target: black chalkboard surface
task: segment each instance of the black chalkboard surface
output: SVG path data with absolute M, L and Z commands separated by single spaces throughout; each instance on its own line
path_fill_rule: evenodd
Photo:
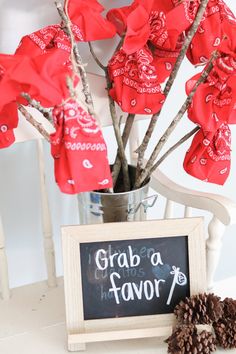
M 172 313 L 175 306 L 183 298 L 190 295 L 189 275 L 188 242 L 188 237 L 183 235 L 176 237 L 168 237 L 148 238 L 98 242 L 80 243 L 81 267 L 83 295 L 84 320 L 136 316 Z

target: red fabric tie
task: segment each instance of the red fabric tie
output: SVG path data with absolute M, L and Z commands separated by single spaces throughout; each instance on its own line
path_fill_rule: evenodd
M 182 32 L 190 26 L 190 21 L 186 16 L 183 4 L 175 4 L 175 2 L 169 2 L 164 5 L 162 1 L 151 1 L 147 2 L 140 0 L 136 0 L 129 6 L 118 9 L 113 9 L 108 12 L 107 17 L 116 25 L 117 31 L 120 35 L 125 34 L 124 42 L 122 47 L 113 57 L 109 63 L 109 74 L 112 84 L 112 88 L 109 92 L 110 96 L 118 103 L 123 111 L 136 114 L 151 114 L 158 113 L 165 99 L 161 89 L 160 83 L 164 82 L 171 72 L 178 56 L 183 40 Z M 150 42 L 153 48 L 151 52 L 149 48 Z
M 70 41 L 68 37 L 62 29 L 60 25 L 50 25 L 23 37 L 21 40 L 19 45 L 15 53 L 16 54 L 26 55 L 30 57 L 35 57 L 41 54 L 49 54 L 53 50 L 58 49 L 61 55 L 60 60 L 63 64 L 67 63 L 71 49 L 71 45 Z
M 195 35 L 192 40 L 187 53 L 188 58 L 192 64 L 205 63 L 210 57 L 213 51 L 217 49 L 222 42 L 223 38 L 228 35 L 230 30 L 231 26 L 236 24 L 236 18 L 228 7 L 223 0 L 212 0 L 208 2 L 207 7 L 200 25 Z M 185 2 L 187 7 L 186 10 L 192 18 L 196 13 L 199 6 L 200 0 L 192 0 L 189 5 Z
M 100 129 L 97 124 L 94 118 L 82 109 L 75 100 L 71 99 L 62 105 L 54 108 L 53 113 L 56 132 L 51 135 L 51 152 L 54 159 L 55 179 L 61 191 L 70 194 L 74 194 L 86 191 L 95 190 L 112 187 L 112 180 L 107 155 L 107 148 Z
M 184 162 L 184 169 L 190 174 L 200 179 L 219 184 L 224 184 L 230 172 L 230 152 L 231 134 L 228 124 L 236 124 L 236 57 L 235 53 L 236 43 L 232 36 L 221 42 L 218 48 L 219 57 L 215 60 L 213 68 L 205 82 L 199 86 L 195 94 L 191 105 L 188 110 L 188 117 L 194 122 L 201 126 L 201 130 L 194 137 L 189 151 L 186 155 Z M 186 87 L 187 94 L 190 93 L 200 75 L 198 74 L 187 82 Z
M 114 25 L 104 18 L 102 17 L 101 13 L 104 9 L 102 5 L 96 0 L 66 0 L 65 3 L 65 11 L 68 15 L 72 23 L 72 30 L 76 40 L 79 41 L 92 41 L 104 39 L 113 37 L 116 33 Z
M 192 176 L 204 181 L 218 184 L 223 185 L 228 177 L 230 170 L 230 162 L 231 158 L 230 156 L 231 136 L 230 127 L 226 124 L 222 124 L 216 132 L 215 134 L 211 132 L 205 132 L 201 129 L 194 137 L 191 146 L 189 150 L 186 154 L 183 165 L 186 172 Z
M 18 123 L 18 118 L 17 107 L 16 105 L 13 101 L 12 103 L 5 105 L 0 113 L 0 148 L 5 148 L 13 144 L 15 140 L 14 132 L 13 130 L 17 127 Z
M 158 112 L 163 104 L 165 97 L 162 92 L 158 79 L 158 75 L 155 68 L 152 63 L 153 59 L 151 52 L 146 46 L 144 48 L 131 55 L 127 55 L 122 48 L 117 52 L 108 64 L 110 78 L 113 84 L 113 86 L 109 93 L 114 100 L 119 104 L 123 111 L 135 114 L 152 114 Z
M 61 103 L 62 99 L 68 97 L 68 91 L 66 83 L 66 77 L 71 74 L 70 70 L 60 62 L 61 52 L 56 49 L 49 54 L 44 54 L 31 58 L 24 55 L 5 56 L 0 54 L 0 65 L 5 68 L 4 74 L 0 83 L 0 92 L 1 96 L 0 109 L 6 104 L 16 100 L 21 103 L 27 104 L 26 100 L 21 97 L 21 92 L 27 92 L 32 97 L 41 103 L 44 107 L 51 107 Z M 10 60 L 12 65 L 8 65 Z

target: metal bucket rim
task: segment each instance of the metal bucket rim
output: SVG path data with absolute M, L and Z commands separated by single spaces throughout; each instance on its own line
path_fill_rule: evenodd
M 147 188 L 148 184 L 149 186 L 150 180 L 150 179 L 141 187 L 133 190 L 122 192 L 116 193 L 106 192 L 90 191 L 89 193 L 95 194 L 98 195 L 110 196 L 114 195 L 118 196 L 130 194 L 134 193 L 138 191 L 142 191 L 143 189 Z

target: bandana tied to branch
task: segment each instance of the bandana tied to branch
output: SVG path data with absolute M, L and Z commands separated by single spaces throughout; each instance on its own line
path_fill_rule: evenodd
M 75 100 L 71 99 L 62 105 L 55 107 L 53 111 L 54 123 L 57 131 L 51 135 L 51 151 L 54 161 L 55 179 L 61 191 L 70 194 L 74 194 L 86 191 L 108 188 L 112 187 L 112 180 L 107 155 L 107 148 L 100 129 L 97 124 L 95 119 L 80 107 Z
M 150 51 L 146 46 L 133 54 L 127 55 L 122 48 L 117 52 L 109 63 L 109 74 L 113 85 L 109 93 L 112 98 L 120 105 L 123 111 L 131 113 L 147 114 L 151 114 L 159 111 L 164 101 L 165 97 L 161 91 L 161 87 L 158 81 L 158 76 L 155 68 L 152 64 L 153 58 Z
M 202 128 L 194 137 L 189 152 L 185 155 L 184 166 L 186 172 L 200 179 L 219 184 L 224 184 L 229 174 L 230 168 L 230 154 L 231 134 L 228 124 L 236 124 L 236 59 L 232 40 L 225 40 L 219 47 L 219 57 L 215 60 L 213 69 L 207 79 L 206 82 L 199 86 L 188 111 L 188 117 Z M 186 87 L 187 95 L 191 90 L 199 76 L 199 73 L 187 82 Z
M 222 42 L 224 38 L 231 30 L 231 26 L 236 24 L 236 18 L 228 7 L 223 0 L 209 0 L 205 13 L 198 29 L 192 41 L 187 53 L 188 58 L 192 64 L 206 63 L 210 57 L 212 52 L 217 49 Z M 193 19 L 200 3 L 200 0 L 193 0 L 189 2 L 185 1 L 185 6 L 187 6 L 188 12 L 190 17 L 191 15 Z
M 58 59 L 62 65 L 70 65 L 69 57 L 71 50 L 71 44 L 69 38 L 61 28 L 60 24 L 48 26 L 30 34 L 25 36 L 21 39 L 20 43 L 15 53 L 18 54 L 26 55 L 30 57 L 35 57 L 42 54 L 49 54 L 57 49 L 60 54 L 58 57 Z
M 113 9 L 108 12 L 107 18 L 114 23 L 120 36 L 124 36 L 124 40 L 122 48 L 118 50 L 110 61 L 108 67 L 112 87 L 109 93 L 114 100 L 120 105 L 123 111 L 135 114 L 151 114 L 159 112 L 164 102 L 165 97 L 162 92 L 160 84 L 165 81 L 170 74 L 180 51 L 183 40 L 182 32 L 190 26 L 190 22 L 186 16 L 183 4 L 178 4 L 175 8 L 173 3 L 166 4 L 166 9 L 162 2 L 156 2 L 152 1 L 146 2 L 140 0 L 136 0 L 129 6 L 117 9 Z
M 184 161 L 184 168 L 186 172 L 195 177 L 201 180 L 222 185 L 224 184 L 229 174 L 230 170 L 230 162 L 231 158 L 230 156 L 231 136 L 230 127 L 226 124 L 222 124 L 217 130 L 215 134 L 211 132 L 205 132 L 201 129 L 194 137 L 191 146 L 189 150 L 186 154 Z
M 91 41 L 104 39 L 114 37 L 116 33 L 115 26 L 104 18 L 103 18 L 101 14 L 104 9 L 102 5 L 96 0 L 66 0 L 65 3 L 65 11 L 68 15 L 72 23 L 72 30 L 76 40 L 79 41 Z
M 0 133 L 1 137 L 0 148 L 10 146 L 15 141 L 13 129 L 17 127 L 18 123 L 17 103 L 28 105 L 28 103 L 21 95 L 22 92 L 28 93 L 32 97 L 39 102 L 45 107 L 51 107 L 59 103 L 68 96 L 68 89 L 66 83 L 66 77 L 71 74 L 71 70 L 68 66 L 64 65 L 65 61 L 69 59 L 69 53 L 65 51 L 62 59 L 61 50 L 53 49 L 48 53 L 38 55 L 37 47 L 34 43 L 28 47 L 29 42 L 27 40 L 21 47 L 20 54 L 10 55 L 0 54 L 0 94 L 1 98 L 0 103 Z M 79 80 L 75 77 L 75 82 Z

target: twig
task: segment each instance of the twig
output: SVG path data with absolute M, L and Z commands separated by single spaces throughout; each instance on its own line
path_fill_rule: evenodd
M 121 133 L 119 127 L 119 121 L 116 114 L 115 103 L 113 99 L 112 99 L 110 95 L 108 95 L 109 103 L 109 107 L 111 115 L 113 126 L 114 131 L 118 147 L 118 154 L 121 161 L 122 171 L 123 172 L 124 190 L 126 191 L 130 190 L 130 184 L 129 177 L 128 164 L 127 159 L 125 154 L 125 150 L 122 139 Z M 107 89 L 109 90 L 111 86 L 111 84 L 107 69 L 106 70 L 106 75 Z
M 52 111 L 51 108 L 46 108 L 41 105 L 40 102 L 34 99 L 32 99 L 28 93 L 23 92 L 21 95 L 25 98 L 32 107 L 36 109 L 53 125 Z
M 191 27 L 185 39 L 175 65 L 167 82 L 164 91 L 164 95 L 167 97 L 174 82 L 183 60 L 185 56 L 190 43 L 197 30 L 202 18 L 209 0 L 202 0 L 198 10 L 197 14 Z M 152 116 L 150 123 L 142 142 L 140 146 L 137 150 L 138 154 L 137 169 L 136 175 L 138 179 L 139 174 L 143 168 L 143 162 L 145 153 L 149 142 L 153 132 L 162 109 L 160 111 Z
M 192 99 L 199 85 L 205 81 L 211 71 L 213 67 L 213 62 L 219 53 L 215 52 L 214 51 L 205 69 L 199 78 L 177 114 L 172 121 L 158 142 L 153 151 L 145 167 L 140 174 L 137 179 L 135 185 L 135 189 L 142 185 L 143 181 L 149 177 L 155 161 L 158 155 L 171 134 L 183 116 L 192 101 Z
M 169 148 L 155 164 L 152 168 L 150 174 L 152 174 L 161 163 L 176 149 L 186 141 L 193 135 L 201 129 L 199 128 L 201 127 L 197 126 L 188 133 L 182 137 L 179 141 Z
M 65 28 L 63 28 L 63 29 L 69 37 L 71 42 L 72 50 L 72 64 L 75 72 L 79 72 L 80 75 L 83 88 L 83 93 L 85 97 L 85 102 L 86 102 L 88 106 L 88 110 L 91 115 L 94 115 L 94 106 L 91 93 L 89 87 L 88 79 L 87 78 L 87 74 L 85 70 L 85 65 L 84 65 L 76 44 L 73 33 L 71 29 L 71 23 L 69 17 L 67 13 L 67 6 L 68 0 L 65 1 L 66 14 L 63 10 L 63 7 L 61 3 L 57 1 L 55 1 L 56 6 L 59 14 L 64 24 Z
M 131 130 L 134 122 L 135 116 L 134 114 L 129 114 L 126 119 L 126 121 L 122 136 L 122 139 L 124 148 L 126 148 L 126 147 L 130 133 Z M 118 176 L 120 172 L 121 166 L 121 160 L 120 160 L 118 152 L 117 153 L 113 167 L 112 173 L 113 185 L 115 186 Z
M 122 119 L 123 119 L 123 115 L 120 115 L 119 120 L 119 124 L 118 122 L 119 128 L 120 129 L 121 129 Z
M 106 67 L 102 64 L 96 55 L 92 46 L 91 42 L 88 42 L 90 50 L 91 53 L 94 59 L 97 64 L 104 72 L 106 71 Z
M 19 104 L 18 107 L 18 109 L 30 124 L 34 126 L 45 139 L 49 142 L 50 142 L 50 138 L 49 134 L 44 128 L 42 124 L 35 120 L 33 116 L 27 111 L 23 105 Z
M 160 112 L 157 113 L 152 115 L 150 122 L 144 137 L 142 142 L 138 149 L 136 151 L 138 154 L 137 164 L 136 173 L 136 179 L 137 179 L 141 172 L 143 168 L 144 158 L 145 153 L 149 142 L 153 132 L 156 125 L 156 123 L 160 114 Z
M 174 82 L 181 64 L 185 56 L 192 39 L 196 32 L 198 28 L 203 16 L 207 6 L 209 0 L 202 0 L 195 18 L 193 23 L 190 29 L 187 34 L 184 42 L 174 67 L 167 82 L 164 90 L 164 94 L 167 96 Z

